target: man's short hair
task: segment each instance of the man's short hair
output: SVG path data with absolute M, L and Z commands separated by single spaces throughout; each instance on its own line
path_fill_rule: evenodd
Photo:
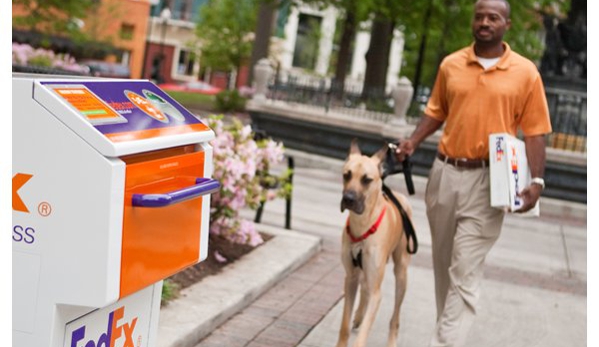
M 510 3 L 506 0 L 479 0 L 476 2 L 487 1 L 499 1 L 504 3 L 506 7 L 506 19 L 510 19 L 511 9 Z

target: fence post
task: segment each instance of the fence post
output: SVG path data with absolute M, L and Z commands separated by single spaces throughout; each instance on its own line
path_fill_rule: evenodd
M 391 94 L 394 100 L 394 115 L 391 119 L 391 123 L 394 125 L 407 125 L 406 117 L 406 113 L 410 104 L 414 91 L 411 83 L 407 77 L 401 77 L 398 82 L 396 86 L 392 90 Z
M 253 98 L 254 101 L 261 102 L 266 101 L 267 97 L 266 97 L 268 90 L 268 83 L 273 72 L 273 68 L 271 67 L 268 59 L 264 58 L 259 60 L 257 64 L 254 67 L 254 80 L 255 92 Z

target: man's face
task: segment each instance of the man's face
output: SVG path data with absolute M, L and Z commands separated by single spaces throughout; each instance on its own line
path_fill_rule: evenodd
M 494 44 L 502 42 L 505 31 L 509 29 L 511 22 L 508 17 L 507 5 L 503 1 L 491 0 L 479 0 L 475 5 L 475 11 L 472 26 L 472 31 L 476 42 L 486 44 Z

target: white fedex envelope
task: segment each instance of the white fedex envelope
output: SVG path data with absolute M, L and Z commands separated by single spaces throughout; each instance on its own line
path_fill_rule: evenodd
M 521 191 L 530 184 L 531 175 L 526 155 L 525 143 L 517 138 L 506 133 L 498 133 L 489 135 L 490 163 L 491 206 L 495 207 L 513 212 L 521 208 L 523 204 L 523 199 L 516 194 Z M 540 212 L 538 200 L 536 206 L 528 212 L 518 215 L 527 216 L 539 216 Z

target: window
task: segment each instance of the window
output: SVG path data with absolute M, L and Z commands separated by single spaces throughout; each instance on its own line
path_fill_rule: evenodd
M 304 14 L 300 14 L 292 66 L 303 68 L 310 70 L 314 70 L 316 64 L 321 36 L 320 28 L 321 24 L 321 17 Z
M 181 50 L 179 56 L 177 68 L 177 73 L 180 75 L 186 75 L 190 76 L 194 74 L 195 55 L 193 52 L 185 50 Z
M 134 30 L 135 26 L 131 24 L 123 23 L 121 26 L 119 35 L 121 39 L 126 40 L 132 40 L 133 38 Z

